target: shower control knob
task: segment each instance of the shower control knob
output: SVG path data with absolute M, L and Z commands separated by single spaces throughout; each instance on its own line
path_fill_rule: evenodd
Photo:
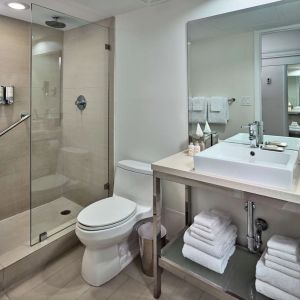
M 80 95 L 75 102 L 75 104 L 80 111 L 82 111 L 86 108 L 87 104 L 87 102 L 84 96 L 82 95 Z

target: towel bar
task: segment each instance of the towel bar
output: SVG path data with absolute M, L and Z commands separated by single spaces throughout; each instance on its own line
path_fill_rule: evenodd
M 21 119 L 16 122 L 4 130 L 0 133 L 0 137 L 4 135 L 11 130 L 27 119 L 30 117 L 30 114 L 22 113 L 21 115 Z

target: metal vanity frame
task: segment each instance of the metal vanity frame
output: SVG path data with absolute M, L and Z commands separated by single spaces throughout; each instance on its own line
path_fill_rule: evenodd
M 220 184 L 217 178 L 209 181 L 198 179 L 194 179 L 186 177 L 182 174 L 175 175 L 172 171 L 168 172 L 165 168 L 159 171 L 154 168 L 153 173 L 153 238 L 154 270 L 154 287 L 153 294 L 155 298 L 159 298 L 161 294 L 161 277 L 163 269 L 167 270 L 177 276 L 195 285 L 213 295 L 222 299 L 257 299 L 262 300 L 268 298 L 256 292 L 254 285 L 255 269 L 259 256 L 251 253 L 246 249 L 241 247 L 237 247 L 235 258 L 231 258 L 232 262 L 231 271 L 226 271 L 230 281 L 218 274 L 214 275 L 207 272 L 213 272 L 200 266 L 200 272 L 197 272 L 198 265 L 183 258 L 181 251 L 183 243 L 182 240 L 184 230 L 178 238 L 177 236 L 177 242 L 171 241 L 164 247 L 162 252 L 160 234 L 161 222 L 161 206 L 162 202 L 161 185 L 161 180 L 178 183 L 185 186 L 185 221 L 187 227 L 192 224 L 191 198 L 191 191 L 192 187 L 203 187 L 203 184 L 210 186 L 220 187 L 231 190 L 237 190 L 243 192 L 245 202 L 254 195 L 269 196 L 263 193 L 252 193 L 251 190 L 235 188 Z M 177 255 L 179 262 L 168 258 L 165 254 L 169 251 L 164 249 L 172 248 L 172 244 L 177 243 Z M 218 279 L 220 283 L 226 281 L 226 289 L 223 284 L 218 285 Z M 190 268 L 185 266 L 185 263 L 189 264 Z M 212 278 L 217 278 L 217 280 L 209 280 Z M 278 196 L 274 198 L 281 200 Z M 243 270 L 238 270 L 243 267 Z M 204 275 L 209 274 L 209 276 Z

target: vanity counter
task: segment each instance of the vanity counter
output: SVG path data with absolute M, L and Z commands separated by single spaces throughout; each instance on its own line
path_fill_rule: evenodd
M 152 164 L 153 171 L 159 173 L 159 178 L 168 180 L 168 176 L 172 176 L 174 181 L 184 184 L 185 179 L 194 181 L 193 186 L 197 186 L 197 182 L 209 184 L 232 189 L 259 195 L 277 199 L 298 204 L 300 204 L 300 166 L 297 166 L 295 171 L 296 177 L 292 188 L 286 189 L 259 185 L 252 183 L 229 178 L 202 173 L 194 170 L 194 164 L 193 157 L 188 156 L 186 152 L 181 152 L 163 159 Z M 179 180 L 174 180 L 176 178 Z

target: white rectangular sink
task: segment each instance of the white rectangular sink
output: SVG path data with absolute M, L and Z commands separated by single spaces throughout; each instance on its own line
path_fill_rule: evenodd
M 265 186 L 274 186 L 282 188 L 290 188 L 293 184 L 294 172 L 298 159 L 298 151 L 286 150 L 283 152 L 276 152 L 263 150 L 259 148 L 252 148 L 248 145 L 237 144 L 222 142 L 198 154 L 194 158 L 195 171 L 212 175 L 234 179 L 245 182 L 254 183 Z

